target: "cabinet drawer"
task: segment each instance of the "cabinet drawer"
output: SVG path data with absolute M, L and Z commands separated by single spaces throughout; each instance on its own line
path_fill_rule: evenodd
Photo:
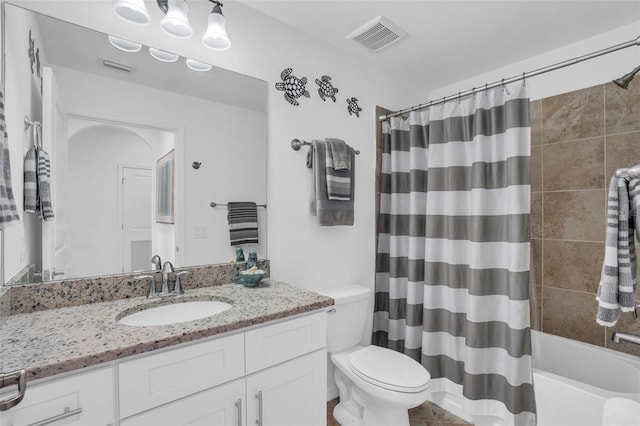
M 235 426 L 247 424 L 244 418 L 245 408 L 245 379 L 240 379 L 233 382 L 188 397 L 130 418 L 121 422 L 121 426 L 187 426 L 201 425 L 218 426 Z
M 81 425 L 92 426 L 114 424 L 114 399 L 113 368 L 105 368 L 50 381 L 45 383 L 27 386 L 25 397 L 16 407 L 4 412 L 0 412 L 0 424 L 10 426 L 23 426 L 51 419 L 60 416 L 60 420 L 52 424 Z
M 320 312 L 245 332 L 246 358 L 246 373 L 249 374 L 308 353 L 326 346 L 326 312 Z
M 161 405 L 206 389 L 244 376 L 244 340 L 242 334 L 238 334 L 156 354 L 147 356 L 119 364 L 119 387 L 120 417 L 124 418 L 145 410 Z

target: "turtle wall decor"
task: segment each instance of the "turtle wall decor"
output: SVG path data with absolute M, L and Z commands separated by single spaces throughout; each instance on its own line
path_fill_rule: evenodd
M 329 98 L 336 102 L 336 97 L 334 96 L 338 93 L 339 89 L 334 87 L 331 82 L 331 76 L 323 75 L 319 81 L 319 79 L 315 79 L 316 84 L 319 86 L 318 91 L 320 98 L 324 101 L 326 101 L 326 98 Z
M 355 114 L 357 118 L 359 118 L 359 114 L 362 110 L 362 109 L 358 104 L 358 99 L 354 97 L 347 98 L 347 100 L 346 101 L 348 105 L 347 109 L 350 115 L 351 115 Z
M 300 105 L 296 99 L 302 96 L 309 98 L 310 94 L 306 89 L 307 77 L 298 78 L 292 74 L 292 68 L 285 68 L 280 75 L 282 81 L 275 84 L 275 88 L 280 91 L 284 91 L 284 98 L 291 104 L 295 106 Z

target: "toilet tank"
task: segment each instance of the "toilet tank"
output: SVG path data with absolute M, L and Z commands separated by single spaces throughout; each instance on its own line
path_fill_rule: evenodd
M 368 316 L 372 314 L 369 310 L 369 302 L 371 291 L 369 288 L 359 285 L 349 285 L 345 286 L 330 288 L 317 291 L 319 293 L 334 299 L 336 305 L 328 308 L 327 327 L 327 348 L 328 352 L 338 352 L 353 346 L 360 344 Z

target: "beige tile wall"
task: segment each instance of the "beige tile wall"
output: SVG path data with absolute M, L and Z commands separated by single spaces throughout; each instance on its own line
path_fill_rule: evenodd
M 633 82 L 626 91 L 610 83 L 531 102 L 532 151 L 532 176 L 531 237 L 542 331 L 640 356 L 640 346 L 627 343 L 615 344 L 610 339 L 612 330 L 598 325 L 595 321 L 597 306 L 595 299 L 604 254 L 606 199 L 609 180 L 617 168 L 628 167 L 640 163 L 640 82 Z M 618 325 L 620 331 L 640 334 L 640 320 L 634 320 L 631 314 L 624 314 Z

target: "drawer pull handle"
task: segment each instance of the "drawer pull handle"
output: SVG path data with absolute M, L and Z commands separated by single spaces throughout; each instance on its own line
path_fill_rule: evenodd
M 242 399 L 238 399 L 235 405 L 237 407 L 238 415 L 238 423 L 237 421 L 238 426 L 242 426 Z
M 82 413 L 82 408 L 78 408 L 71 411 L 69 407 L 65 407 L 63 413 L 60 414 L 41 421 L 30 424 L 29 426 L 44 426 L 73 416 L 78 415 Z
M 263 419 L 262 416 L 263 415 L 262 410 L 263 412 L 262 405 L 262 391 L 259 391 L 257 395 L 254 396 L 258 399 L 258 418 L 255 422 L 257 426 L 262 426 Z
M 26 373 L 25 368 L 21 370 L 16 371 L 6 374 L 0 374 L 0 388 L 17 384 L 18 388 L 18 393 L 15 395 L 1 401 L 0 402 L 0 411 L 4 411 L 8 410 L 21 402 L 25 395 L 26 389 Z

